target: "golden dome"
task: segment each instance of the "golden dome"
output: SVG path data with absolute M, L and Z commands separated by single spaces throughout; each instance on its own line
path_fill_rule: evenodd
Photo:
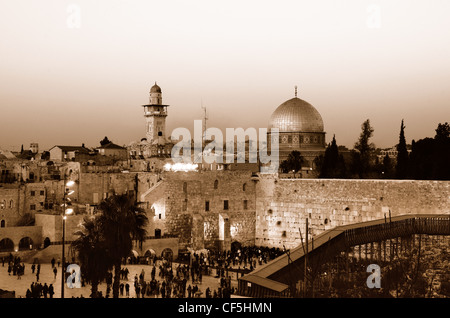
M 312 105 L 305 101 L 296 97 L 295 97 L 281 104 L 273 113 L 270 118 L 268 128 L 278 128 L 280 132 L 323 132 L 324 130 L 323 120 L 320 114 Z

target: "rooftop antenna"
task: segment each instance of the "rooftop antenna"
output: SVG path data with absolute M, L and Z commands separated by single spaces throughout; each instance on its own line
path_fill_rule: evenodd
M 208 119 L 207 115 L 206 108 L 203 104 L 203 102 L 201 99 L 201 108 L 203 111 L 204 112 L 203 117 L 203 134 L 204 138 L 202 139 L 205 139 L 207 126 L 207 119 Z

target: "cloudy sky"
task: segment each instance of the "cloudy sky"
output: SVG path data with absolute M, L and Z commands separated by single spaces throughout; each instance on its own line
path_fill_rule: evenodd
M 438 123 L 450 120 L 450 2 L 445 0 L 346 0 L 296 1 L 232 0 L 223 1 L 203 0 L 130 0 L 68 1 L 62 0 L 18 1 L 0 0 L 0 147 L 18 151 L 23 143 L 27 149 L 30 142 L 38 142 L 42 151 L 56 144 L 97 146 L 104 136 L 119 144 L 127 144 L 146 136 L 142 105 L 148 102 L 148 91 L 156 80 L 163 91 L 163 102 L 170 105 L 166 135 L 178 127 L 193 128 L 193 120 L 202 118 L 201 104 L 208 109 L 208 126 L 221 128 L 232 127 L 266 127 L 271 114 L 280 104 L 294 96 L 294 86 L 298 85 L 298 96 L 312 104 L 322 114 L 328 143 L 334 133 L 339 144 L 352 147 L 359 134 L 362 121 L 370 119 L 375 130 L 373 140 L 377 147 L 389 147 L 397 143 L 401 120 L 405 120 L 407 142 L 434 135 Z

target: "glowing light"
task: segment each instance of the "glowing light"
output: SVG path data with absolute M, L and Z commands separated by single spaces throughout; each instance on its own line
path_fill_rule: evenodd
M 73 209 L 71 208 L 69 208 L 65 210 L 65 214 L 72 214 L 73 213 Z
M 75 183 L 75 182 L 71 180 L 67 182 L 66 185 L 67 186 L 69 187 L 74 185 Z
M 197 171 L 198 167 L 198 165 L 196 164 L 182 163 L 178 163 L 172 164 L 168 163 L 164 165 L 165 172 L 166 171 L 181 171 L 186 172 L 193 171 Z

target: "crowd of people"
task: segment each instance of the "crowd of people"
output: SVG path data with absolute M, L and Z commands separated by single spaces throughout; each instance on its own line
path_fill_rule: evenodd
M 120 271 L 120 278 L 119 293 L 120 297 L 130 297 L 131 288 L 134 288 L 134 297 L 139 298 L 153 297 L 160 298 L 230 298 L 236 291 L 232 285 L 231 271 L 236 273 L 236 278 L 255 269 L 258 264 L 262 265 L 282 254 L 282 250 L 273 248 L 249 246 L 251 247 L 233 246 L 231 250 L 220 252 L 205 250 L 201 252 L 191 252 L 189 261 L 184 263 L 173 263 L 171 259 L 159 259 L 154 255 L 148 263 L 151 267 L 150 273 L 146 273 L 144 267 L 140 272 L 135 274 L 134 279 L 129 280 L 130 270 L 124 265 Z M 54 297 L 54 285 L 39 282 L 41 267 L 40 263 L 32 263 L 31 268 L 32 273 L 37 278 L 26 291 L 26 298 Z M 9 275 L 17 275 L 19 280 L 25 271 L 25 265 L 18 256 L 14 257 L 11 253 L 9 258 L 2 257 L 2 267 L 7 263 Z M 113 281 L 113 275 L 110 271 L 105 279 L 106 287 L 105 296 L 100 291 L 98 297 L 111 297 L 111 293 Z M 204 276 L 209 276 L 217 279 L 217 287 L 202 284 Z M 61 262 L 52 258 L 51 263 L 52 270 L 55 280 Z M 123 264 L 140 264 L 137 259 L 125 259 Z M 86 286 L 82 274 L 82 287 Z
M 36 278 L 36 282 L 33 281 L 28 289 L 27 289 L 25 297 L 28 298 L 52 298 L 55 293 L 53 284 L 49 284 L 45 283 L 43 284 L 39 282 L 41 267 L 40 263 L 34 262 L 31 266 L 31 272 Z M 2 267 L 5 267 L 5 263 L 7 265 L 8 276 L 16 276 L 19 281 L 24 274 L 25 276 L 25 265 L 22 261 L 20 256 L 14 256 L 10 253 L 8 257 L 2 257 Z M 57 269 L 54 262 L 52 260 L 52 269 L 56 279 Z
M 12 273 L 13 276 L 17 276 L 17 279 L 21 279 L 25 272 L 25 265 L 22 261 L 21 263 L 21 259 L 19 256 L 13 257 L 13 256 L 10 252 L 10 254 L 7 260 L 5 257 L 2 257 L 2 267 L 6 266 L 5 265 L 5 262 L 7 262 L 7 268 L 8 274 L 10 277 Z

